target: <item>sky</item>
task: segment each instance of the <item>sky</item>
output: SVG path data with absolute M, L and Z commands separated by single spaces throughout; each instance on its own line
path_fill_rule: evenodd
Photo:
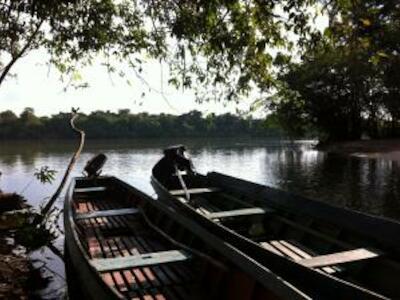
M 81 71 L 82 76 L 89 84 L 88 88 L 80 89 L 68 88 L 65 92 L 66 82 L 61 82 L 58 71 L 53 67 L 49 68 L 46 64 L 49 58 L 45 50 L 37 50 L 20 59 L 12 69 L 12 73 L 17 75 L 16 78 L 8 78 L 0 88 L 0 111 L 11 110 L 18 114 L 26 107 L 33 107 L 36 115 L 41 116 L 55 114 L 61 111 L 69 112 L 72 107 L 79 107 L 81 112 L 88 113 L 94 110 L 110 110 L 115 112 L 119 109 L 128 108 L 132 113 L 147 112 L 154 114 L 164 113 L 179 114 L 185 113 L 194 109 L 207 113 L 213 112 L 218 114 L 228 112 L 234 113 L 238 107 L 233 103 L 226 106 L 222 103 L 211 102 L 200 104 L 196 103 L 193 91 L 188 90 L 184 91 L 168 86 L 167 66 L 161 66 L 158 61 L 149 61 L 144 68 L 143 77 L 152 88 L 149 92 L 149 87 L 133 75 L 127 77 L 132 82 L 131 86 L 126 83 L 126 79 L 122 79 L 117 75 L 110 76 L 105 68 L 96 63 Z M 253 99 L 249 99 L 240 104 L 239 108 L 243 110 L 248 109 Z M 163 96 L 159 91 L 163 89 Z M 144 91 L 145 97 L 141 97 Z

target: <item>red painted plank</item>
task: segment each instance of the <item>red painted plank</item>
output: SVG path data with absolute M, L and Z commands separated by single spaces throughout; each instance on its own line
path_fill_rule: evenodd
M 115 286 L 112 276 L 110 273 L 104 273 L 101 275 L 103 280 L 108 286 L 113 287 Z

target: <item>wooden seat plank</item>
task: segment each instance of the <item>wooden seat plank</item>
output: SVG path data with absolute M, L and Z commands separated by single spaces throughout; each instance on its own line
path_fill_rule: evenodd
M 124 208 L 122 209 L 101 210 L 100 210 L 88 212 L 89 213 L 80 213 L 76 215 L 76 220 L 88 219 L 89 218 L 95 218 L 108 217 L 126 215 L 130 215 L 139 213 L 139 210 L 135 208 Z
M 136 238 L 138 242 L 143 248 L 147 253 L 153 249 L 157 251 L 160 251 L 162 246 L 161 244 L 156 243 L 156 241 L 152 239 L 146 239 L 142 237 L 136 237 Z M 181 284 L 182 280 L 177 274 L 181 273 L 179 272 L 176 273 L 171 269 L 172 265 L 159 265 L 160 269 L 164 274 L 164 276 L 168 277 L 171 281 L 171 283 L 177 284 Z M 156 272 L 157 276 L 162 275 Z M 187 278 L 183 278 L 184 280 Z
M 75 188 L 74 191 L 75 193 L 79 193 L 94 192 L 104 191 L 108 188 L 104 187 L 100 187 L 101 186 L 97 187 L 93 187 L 79 188 Z
M 206 216 L 211 219 L 219 219 L 231 217 L 245 216 L 256 215 L 261 215 L 266 213 L 266 210 L 262 208 L 256 207 L 252 208 L 246 208 L 234 210 L 216 212 L 207 214 Z
M 298 262 L 304 259 L 311 259 L 312 257 L 312 253 L 301 249 L 295 245 L 288 241 L 282 240 L 278 240 L 274 241 L 270 241 L 270 247 L 273 247 L 285 255 Z M 325 267 L 321 269 L 326 273 L 331 274 L 336 272 L 340 270 L 332 267 Z M 266 248 L 265 245 L 264 248 Z
M 196 188 L 184 190 L 183 189 L 175 190 L 171 190 L 169 191 L 171 195 L 175 196 L 179 196 L 186 195 L 186 190 L 189 194 L 194 194 L 211 193 L 220 191 L 220 189 L 211 187 L 212 188 Z
M 168 251 L 163 251 L 131 256 L 110 258 L 98 259 L 91 260 L 92 265 L 100 272 L 104 272 L 114 270 L 118 270 L 139 267 L 162 264 L 170 263 L 174 262 L 183 261 L 190 259 L 190 255 L 185 252 L 177 250 L 172 250 Z
M 196 202 L 197 207 L 195 208 L 197 212 L 199 212 L 201 214 L 207 214 L 211 213 L 211 210 L 210 212 L 209 207 L 204 207 L 204 203 L 199 204 Z M 180 202 L 185 204 L 188 203 L 187 199 L 186 199 L 182 197 L 177 197 L 177 201 L 178 199 Z
M 267 242 L 261 242 L 260 244 L 263 248 L 280 256 L 284 256 L 283 254 Z
M 289 257 L 294 260 L 297 261 L 301 260 L 302 258 L 299 254 L 293 251 L 281 243 L 281 241 L 275 240 L 274 241 L 270 241 L 270 244 L 277 249 L 282 253 L 288 257 Z
M 178 174 L 182 176 L 183 175 L 188 175 L 188 172 L 186 171 L 177 171 L 179 172 L 175 172 L 174 174 L 171 174 L 174 176 L 178 176 Z
M 324 255 L 317 256 L 312 258 L 300 260 L 299 263 L 305 266 L 315 268 L 347 263 L 379 257 L 381 254 L 375 251 L 364 248 L 352 249 L 354 250 L 345 251 Z
M 281 240 L 281 244 L 284 245 L 302 257 L 302 259 L 309 259 L 316 255 L 315 254 L 315 253 L 309 250 L 310 249 L 305 250 L 303 245 L 303 249 L 295 245 L 293 241 L 289 241 Z M 325 267 L 321 268 L 322 270 L 323 271 L 329 274 L 331 274 L 337 272 L 342 271 L 341 268 L 334 266 L 330 267 Z

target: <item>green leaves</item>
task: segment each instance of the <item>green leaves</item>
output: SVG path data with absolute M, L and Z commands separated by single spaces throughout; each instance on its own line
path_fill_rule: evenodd
M 317 72 L 321 64 L 328 73 L 331 69 L 338 74 L 362 78 L 366 71 L 373 78 L 391 68 L 389 64 L 397 59 L 393 53 L 399 53 L 399 4 L 395 1 L 372 0 L 362 1 L 339 0 L 329 1 L 307 0 L 263 1 L 220 0 L 200 1 L 166 0 L 83 0 L 79 1 L 57 0 L 18 1 L 6 0 L 0 4 L 0 52 L 2 71 L 9 62 L 5 57 L 27 54 L 30 50 L 43 47 L 51 54 L 51 61 L 63 75 L 73 82 L 72 86 L 87 86 L 79 71 L 96 59 L 101 58 L 108 71 L 125 76 L 113 62 L 127 63 L 139 73 L 145 58 L 157 58 L 169 64 L 169 83 L 178 88 L 193 88 L 198 100 L 239 101 L 253 92 L 265 99 L 275 88 L 282 88 L 277 81 L 293 79 L 285 77 L 295 73 L 292 60 L 304 60 L 299 66 L 308 74 L 297 74 L 299 82 L 317 84 L 316 76 L 326 76 Z M 321 14 L 329 18 L 329 27 L 322 31 L 312 26 L 312 19 Z M 334 80 L 336 89 L 342 79 L 333 76 L 321 81 L 329 86 Z M 316 94 L 330 94 L 319 86 L 314 88 Z M 20 52 L 27 46 L 25 53 Z M 319 62 L 313 66 L 312 61 Z
M 216 98 L 237 100 L 255 86 L 262 93 L 268 93 L 274 75 L 273 58 L 277 48 L 291 48 L 292 42 L 286 38 L 285 27 L 299 34 L 310 30 L 307 24 L 309 16 L 306 8 L 316 2 L 311 0 L 259 1 L 220 0 L 200 1 L 166 0 L 86 0 L 76 1 L 58 0 L 18 1 L 6 0 L 0 6 L 0 33 L 7 38 L 0 41 L 0 58 L 4 52 L 17 56 L 25 44 L 29 43 L 28 51 L 40 47 L 45 47 L 51 55 L 51 63 L 57 66 L 63 77 L 70 76 L 73 81 L 84 81 L 76 71 L 91 63 L 94 57 L 103 57 L 121 62 L 128 61 L 138 56 L 161 59 L 170 64 L 172 84 L 176 86 L 194 88 L 199 97 L 215 94 Z M 34 34 L 35 28 L 44 22 L 38 33 Z M 134 68 L 140 68 L 142 61 L 137 61 Z M 114 70 L 111 65 L 107 71 Z M 180 55 L 183 48 L 185 55 Z
M 361 18 L 360 20 L 361 22 L 364 27 L 370 27 L 372 24 L 371 20 L 365 18 Z
M 44 166 L 39 169 L 36 169 L 35 174 L 34 172 L 34 177 L 42 183 L 44 184 L 49 183 L 51 184 L 55 179 L 55 176 L 57 172 L 58 171 L 50 169 L 48 166 Z
M 374 138 L 389 133 L 389 129 L 400 120 L 400 105 L 397 100 L 400 96 L 399 80 L 400 76 L 400 59 L 399 55 L 400 37 L 400 2 L 378 0 L 354 1 L 336 0 L 325 6 L 325 12 L 330 16 L 330 23 L 320 38 L 306 40 L 302 60 L 297 63 L 283 62 L 279 54 L 276 59 L 276 64 L 281 66 L 278 89 L 271 101 L 275 101 L 274 110 L 290 130 L 295 131 L 297 127 L 290 127 L 294 123 L 298 125 L 307 123 L 316 127 L 326 138 L 335 140 L 348 139 L 358 139 L 363 132 Z

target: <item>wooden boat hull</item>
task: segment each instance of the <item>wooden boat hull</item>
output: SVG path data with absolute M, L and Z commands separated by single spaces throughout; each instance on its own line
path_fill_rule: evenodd
M 241 299 L 247 300 L 268 299 L 310 299 L 307 295 L 240 251 L 220 239 L 186 217 L 178 215 L 166 205 L 153 199 L 114 177 L 103 177 L 94 179 L 77 178 L 73 180 L 67 194 L 64 209 L 65 237 L 65 249 L 68 256 L 67 265 L 69 279 L 74 278 L 81 286 L 86 299 L 125 299 L 129 298 L 142 299 Z M 171 257 L 165 262 L 159 257 L 157 262 L 148 262 L 155 257 L 150 249 L 163 249 L 164 245 L 183 247 L 193 258 L 186 262 L 185 257 L 181 262 L 179 256 L 175 264 Z M 90 207 L 100 206 L 99 199 L 103 201 L 100 193 L 112 195 L 115 202 L 102 202 L 105 206 L 115 205 L 124 198 L 126 207 L 115 210 L 105 209 L 90 211 L 81 211 L 81 206 Z M 141 226 L 124 228 L 123 234 L 116 231 L 123 222 L 122 210 L 132 213 L 130 224 L 137 224 L 139 216 Z M 124 239 L 141 239 L 140 244 L 124 249 Z M 188 274 L 194 281 L 186 288 L 185 277 L 178 273 L 189 270 L 194 274 Z M 105 186 L 106 192 L 100 192 L 93 197 L 87 190 Z M 142 250 L 141 247 L 148 252 L 131 255 L 132 251 Z M 91 247 L 94 242 L 100 243 L 101 247 Z M 151 232 L 151 239 L 157 236 L 157 240 L 149 240 Z M 183 266 L 193 266 L 193 269 L 189 269 Z M 167 284 L 165 274 L 169 274 Z M 142 274 L 134 279 L 138 272 Z M 120 255 L 129 252 L 128 256 Z M 104 241 L 98 242 L 102 236 Z M 108 252 L 104 250 L 108 246 Z M 187 294 L 188 289 L 192 292 Z M 82 195 L 82 190 L 86 190 Z
M 80 286 L 85 298 L 90 299 L 97 299 L 101 300 L 114 299 L 122 299 L 115 290 L 106 286 L 99 276 L 93 276 L 97 272 L 89 263 L 90 259 L 86 254 L 77 236 L 73 214 L 71 207 L 71 202 L 73 195 L 75 182 L 74 178 L 66 195 L 66 199 L 64 205 L 64 220 L 65 242 L 65 252 L 67 255 L 67 268 L 69 269 L 70 276 L 74 276 L 73 280 L 77 283 L 84 283 L 84 287 Z M 69 282 L 72 278 L 68 278 Z
M 224 227 L 209 220 L 189 207 L 185 206 L 182 202 L 176 201 L 175 197 L 171 196 L 161 185 L 157 184 L 154 177 L 152 181 L 155 190 L 161 199 L 172 204 L 180 211 L 187 215 L 210 231 L 219 236 L 235 247 L 241 250 L 246 254 L 270 269 L 278 275 L 299 288 L 313 298 L 324 299 L 385 299 L 385 297 L 381 297 L 373 292 L 361 289 L 356 286 L 322 273 L 307 268 L 267 251 L 252 241 Z
M 178 176 L 161 178 L 160 174 L 169 174 L 156 169 L 157 165 L 153 169 L 152 184 L 160 199 L 172 206 L 177 211 L 187 216 L 271 270 L 312 297 L 322 299 L 386 299 L 387 297 L 400 298 L 400 289 L 397 285 L 395 274 L 400 275 L 400 267 L 398 263 L 398 246 L 400 226 L 394 222 L 328 206 L 321 203 L 299 197 L 297 198 L 287 193 L 217 173 L 210 173 L 206 176 L 197 173 L 184 175 L 186 189 L 182 189 L 182 182 L 178 182 Z M 242 220 L 249 212 L 256 213 L 261 209 L 269 212 L 262 221 L 263 227 L 267 228 L 266 234 L 276 239 L 270 242 L 282 248 L 278 251 L 271 245 L 269 240 L 259 242 L 247 232 L 245 236 L 235 229 L 234 219 Z M 299 231 L 304 237 L 300 241 L 314 242 L 325 243 L 321 248 L 325 247 L 321 255 L 307 253 L 293 244 L 291 238 L 297 239 Z M 229 211 L 205 210 L 201 203 L 217 205 L 228 205 L 229 197 L 246 205 L 244 209 Z M 337 225 L 325 227 L 321 232 L 301 225 L 301 222 L 316 221 L 324 223 L 325 219 Z M 340 225 L 344 216 L 349 217 L 339 230 L 349 230 L 337 238 L 329 236 L 327 232 Z M 286 226 L 275 230 L 272 225 L 272 220 L 278 220 Z M 218 193 L 213 190 L 223 190 L 224 198 L 218 198 Z M 363 224 L 368 224 L 368 232 L 362 232 Z M 358 220 L 357 225 L 352 228 L 352 222 Z M 189 193 L 193 193 L 189 200 L 185 199 Z M 369 284 L 359 284 L 358 279 Z M 377 274 L 369 274 L 369 269 Z M 285 250 L 280 246 L 286 243 Z M 335 252 L 331 255 L 329 249 Z M 253 219 L 258 220 L 256 214 Z M 264 227 L 270 223 L 271 227 Z M 286 252 L 292 252 L 288 256 Z

